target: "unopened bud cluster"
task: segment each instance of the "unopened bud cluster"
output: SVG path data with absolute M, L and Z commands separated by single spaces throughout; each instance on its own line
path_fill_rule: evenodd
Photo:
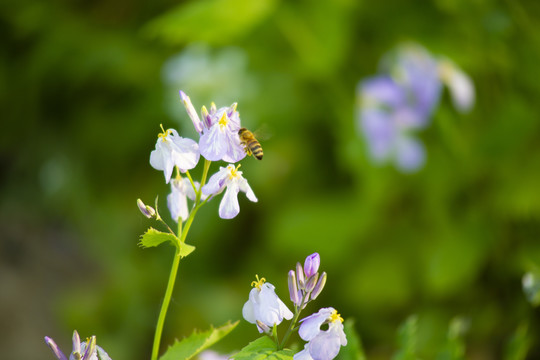
M 297 308 L 303 309 L 310 301 L 316 299 L 325 286 L 327 275 L 324 271 L 320 276 L 318 271 L 320 264 L 320 257 L 318 253 L 314 253 L 306 258 L 303 268 L 299 262 L 296 266 L 296 271 L 290 269 L 288 276 L 288 283 L 290 296 L 291 300 Z

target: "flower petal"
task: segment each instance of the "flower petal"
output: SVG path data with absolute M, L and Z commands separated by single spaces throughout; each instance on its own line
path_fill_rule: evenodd
M 401 136 L 396 143 L 396 163 L 399 169 L 404 172 L 413 172 L 417 170 L 423 166 L 425 162 L 425 151 L 422 143 L 418 140 L 410 136 Z
M 311 315 L 303 319 L 299 329 L 299 334 L 302 339 L 306 341 L 309 341 L 319 334 L 321 325 L 328 319 L 334 310 L 333 308 L 329 307 L 320 309 L 317 313 Z
M 239 190 L 238 186 L 231 184 L 227 188 L 219 206 L 219 216 L 223 219 L 231 219 L 235 217 L 240 211 L 240 209 L 237 197 Z
M 223 191 L 223 190 L 228 183 L 228 171 L 226 167 L 220 167 L 219 171 L 211 176 L 207 184 L 202 187 L 202 193 L 207 196 L 214 195 L 218 194 Z
M 180 97 L 185 107 L 188 114 L 191 119 L 196 130 L 199 134 L 201 134 L 203 129 L 203 125 L 195 109 L 192 104 L 190 99 L 182 90 L 179 91 Z

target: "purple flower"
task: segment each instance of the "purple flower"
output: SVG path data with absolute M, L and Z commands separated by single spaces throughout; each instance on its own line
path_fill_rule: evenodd
M 193 123 L 195 128 L 200 135 L 199 145 L 201 155 L 208 160 L 213 161 L 222 160 L 231 163 L 235 163 L 243 159 L 246 155 L 245 149 L 241 144 L 237 131 L 241 128 L 239 115 L 236 110 L 237 104 L 235 103 L 228 107 L 217 108 L 212 102 L 209 112 L 204 106 L 202 109 L 202 121 L 198 116 L 188 96 L 180 90 L 180 96 Z
M 158 170 L 163 170 L 166 179 L 166 183 L 169 183 L 175 165 L 182 172 L 192 169 L 197 165 L 200 156 L 199 151 L 199 146 L 194 140 L 180 137 L 175 129 L 162 130 L 163 132 L 159 134 L 155 149 L 151 152 L 150 159 L 151 166 Z
M 423 48 L 417 45 L 404 46 L 384 57 L 381 63 L 382 74 L 365 80 L 360 83 L 357 90 L 361 102 L 359 111 L 360 129 L 366 140 L 370 157 L 375 163 L 393 162 L 403 172 L 414 172 L 424 165 L 426 156 L 423 144 L 413 135 L 428 125 L 440 99 L 443 82 L 449 87 L 455 107 L 461 111 L 468 111 L 474 101 L 474 87 L 471 80 L 452 63 L 448 60 L 440 60 L 432 56 Z
M 257 280 L 252 282 L 253 289 L 250 292 L 249 299 L 244 305 L 242 312 L 244 319 L 249 322 L 257 325 L 259 332 L 264 332 L 265 328 L 258 325 L 258 321 L 270 328 L 281 323 L 284 318 L 288 320 L 292 319 L 293 314 L 275 293 L 275 287 L 271 284 L 266 282 L 264 278 L 259 279 L 257 275 Z
M 242 172 L 237 170 L 240 165 L 235 168 L 233 164 L 230 164 L 226 167 L 220 167 L 219 171 L 213 175 L 212 175 L 207 184 L 202 187 L 202 194 L 208 196 L 214 196 L 226 189 L 225 193 L 221 201 L 219 209 L 219 216 L 224 219 L 229 219 L 233 218 L 238 214 L 240 210 L 237 196 L 240 191 L 244 192 L 249 200 L 256 203 L 258 200 L 246 179 L 242 177 Z
M 96 337 L 92 336 L 87 342 L 80 342 L 80 338 L 78 332 L 74 331 L 72 339 L 73 344 L 73 348 L 71 354 L 70 352 L 69 360 L 79 359 L 82 360 L 112 360 L 109 356 L 100 346 L 96 345 Z M 68 359 L 52 339 L 46 336 L 45 339 L 46 344 L 50 347 L 52 351 L 58 360 L 68 360 Z
M 331 360 L 335 358 L 339 352 L 341 346 L 347 345 L 347 340 L 343 328 L 343 320 L 334 308 L 321 308 L 319 312 L 307 317 L 303 319 L 299 329 L 299 335 L 303 340 L 308 341 L 305 345 L 303 350 L 293 356 L 293 360 Z M 321 330 L 322 324 L 328 324 L 328 330 Z
M 318 253 L 316 253 L 309 255 L 306 259 L 304 265 L 304 271 L 307 279 L 308 278 L 314 276 L 317 272 L 320 265 L 320 257 Z

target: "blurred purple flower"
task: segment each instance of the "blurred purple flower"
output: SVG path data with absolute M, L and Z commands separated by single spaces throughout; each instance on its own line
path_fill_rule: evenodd
M 424 165 L 426 156 L 423 144 L 415 136 L 416 132 L 428 126 L 432 115 L 440 100 L 443 82 L 449 86 L 456 108 L 461 111 L 469 110 L 474 100 L 474 88 L 469 78 L 449 61 L 438 60 L 430 55 L 425 49 L 418 45 L 404 46 L 384 57 L 381 62 L 382 74 L 366 79 L 359 84 L 357 91 L 360 101 L 359 117 L 360 129 L 366 140 L 370 157 L 375 163 L 393 162 L 402 172 L 414 172 Z

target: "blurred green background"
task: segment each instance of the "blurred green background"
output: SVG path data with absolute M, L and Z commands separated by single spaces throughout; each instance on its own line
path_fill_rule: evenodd
M 418 314 L 418 353 L 424 359 L 434 358 L 444 344 L 448 323 L 457 315 L 469 320 L 466 357 L 470 359 L 502 358 L 515 331 L 525 329 L 530 359 L 540 358 L 540 312 L 527 302 L 520 285 L 523 274 L 540 263 L 540 15 L 540 3 L 532 1 L 457 0 L 417 1 L 280 1 L 276 0 L 130 1 L 4 1 L 0 2 L 0 96 L 2 116 L 0 163 L 0 345 L 3 359 L 53 359 L 42 338 L 50 335 L 67 352 L 73 328 L 84 338 L 94 334 L 113 359 L 149 359 L 154 328 L 174 251 L 168 246 L 147 250 L 137 247 L 138 237 L 151 223 L 139 213 L 135 201 L 139 197 L 149 204 L 159 194 L 166 215 L 165 198 L 169 191 L 162 174 L 148 165 L 160 125 L 177 128 L 184 137 L 196 135 L 177 94 L 184 89 L 197 109 L 213 100 L 221 107 L 236 101 L 245 127 L 270 129 L 271 137 L 264 141 L 265 160 L 245 159 L 241 168 L 260 201 L 255 205 L 240 195 L 241 213 L 232 221 L 217 218 L 218 200 L 200 209 L 187 241 L 198 249 L 182 263 L 162 342 L 164 346 L 192 331 L 238 319 L 256 273 L 273 283 L 282 299 L 288 299 L 286 273 L 315 250 L 322 256 L 321 269 L 328 273 L 327 289 L 306 311 L 306 315 L 328 305 L 337 308 L 344 318 L 354 318 L 369 359 L 390 359 L 397 349 L 397 328 L 411 314 Z M 392 168 L 371 166 L 355 118 L 355 87 L 362 78 L 376 73 L 379 57 L 402 41 L 417 41 L 433 53 L 451 57 L 475 82 L 478 100 L 472 112 L 463 116 L 453 110 L 446 92 L 429 128 L 421 134 L 428 154 L 426 167 L 414 175 L 403 175 Z M 215 349 L 227 354 L 258 337 L 254 326 L 244 322 Z

